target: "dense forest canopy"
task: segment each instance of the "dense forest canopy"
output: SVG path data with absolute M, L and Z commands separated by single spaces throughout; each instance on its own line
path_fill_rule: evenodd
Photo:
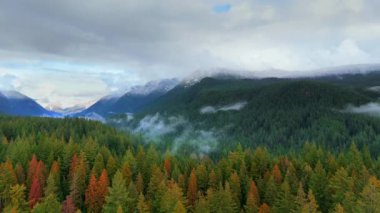
M 109 123 L 118 128 L 140 133 L 144 135 L 151 135 L 152 141 L 160 141 L 156 147 L 164 151 L 169 147 L 176 150 L 179 143 L 175 142 L 185 138 L 189 141 L 194 139 L 195 143 L 180 143 L 181 151 L 192 149 L 199 151 L 201 148 L 191 144 L 196 143 L 200 144 L 211 139 L 209 145 L 218 146 L 205 154 L 217 157 L 222 152 L 226 152 L 240 144 L 245 148 L 254 148 L 260 146 L 264 146 L 272 152 L 283 154 L 291 150 L 301 149 L 306 141 L 315 143 L 328 150 L 336 153 L 347 149 L 353 141 L 360 148 L 367 145 L 372 156 L 376 157 L 380 151 L 380 121 L 379 117 L 363 114 L 353 113 L 348 109 L 349 105 L 354 108 L 364 106 L 369 103 L 378 103 L 380 94 L 369 89 L 363 83 L 370 80 L 364 76 L 355 80 L 356 75 L 347 75 L 343 81 L 335 78 L 299 79 L 278 79 L 274 78 L 254 80 L 250 79 L 224 79 L 206 78 L 191 86 L 179 86 L 170 91 L 153 103 L 148 105 L 130 119 L 129 117 L 116 116 L 109 118 Z M 164 126 L 160 129 L 175 129 L 165 134 L 158 134 L 152 130 L 156 126 Z M 230 107 L 241 103 L 245 104 L 241 108 L 234 110 L 217 110 L 226 107 Z M 213 137 L 201 137 L 187 132 L 207 132 Z M 201 111 L 208 108 L 212 110 L 208 114 Z M 217 140 L 217 145 L 213 142 Z
M 300 151 L 283 154 L 273 154 L 265 148 L 244 149 L 238 144 L 217 159 L 211 159 L 206 156 L 199 158 L 167 152 L 161 153 L 152 145 L 142 146 L 138 138 L 128 136 L 100 123 L 76 119 L 23 118 L 2 116 L 0 124 L 1 139 L 0 168 L 0 206 L 3 212 L 110 212 L 264 212 L 379 212 L 380 192 L 380 159 L 372 158 L 366 145 L 359 149 L 353 142 L 347 149 L 336 154 L 312 143 L 304 143 Z

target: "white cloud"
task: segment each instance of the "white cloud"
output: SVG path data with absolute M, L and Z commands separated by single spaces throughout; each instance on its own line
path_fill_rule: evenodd
M 220 106 L 206 106 L 201 108 L 200 111 L 201 114 L 206 114 L 215 113 L 219 111 L 239 111 L 245 107 L 247 103 L 246 101 L 241 101 L 243 102 L 239 102 L 231 104 Z
M 373 116 L 380 117 L 380 104 L 378 103 L 370 103 L 356 107 L 354 106 L 349 106 L 344 110 L 347 112 L 362 114 L 365 114 Z
M 89 64 L 91 68 L 71 70 L 70 66 L 65 67 L 66 77 L 57 78 L 58 74 L 47 70 L 43 73 L 34 75 L 35 69 L 23 68 L 23 70 L 6 67 L 11 74 L 17 73 L 17 77 L 24 79 L 20 84 L 41 82 L 36 86 L 19 85 L 28 94 L 32 94 L 34 98 L 47 99 L 61 100 L 63 105 L 71 105 L 75 102 L 86 102 L 96 97 L 92 96 L 79 100 L 70 99 L 68 94 L 86 93 L 85 86 L 96 92 L 104 94 L 121 90 L 133 85 L 157 78 L 180 77 L 186 76 L 195 70 L 219 67 L 234 70 L 250 70 L 262 75 L 284 75 L 283 70 L 302 70 L 343 65 L 351 63 L 371 63 L 380 61 L 379 34 L 380 17 L 378 10 L 380 2 L 376 0 L 318 0 L 310 1 L 298 0 L 268 1 L 254 0 L 250 1 L 238 0 L 230 2 L 232 8 L 227 12 L 217 15 L 213 10 L 214 6 L 225 2 L 214 0 L 207 1 L 199 0 L 189 1 L 165 0 L 160 1 L 152 0 L 141 1 L 123 0 L 80 2 L 73 0 L 52 2 L 48 0 L 38 0 L 32 1 L 23 0 L 19 1 L 0 1 L 0 62 L 16 61 L 20 66 L 35 61 L 53 61 L 72 65 Z M 73 73 L 93 73 L 82 83 L 72 78 L 84 78 L 85 74 Z M 27 81 L 25 76 L 35 78 Z

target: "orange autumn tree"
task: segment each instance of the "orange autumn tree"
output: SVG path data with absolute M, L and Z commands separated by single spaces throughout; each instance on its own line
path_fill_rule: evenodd
M 171 175 L 171 162 L 169 158 L 166 158 L 164 161 L 164 165 L 165 171 L 167 176 L 170 177 Z
M 281 172 L 278 165 L 276 163 L 273 168 L 273 176 L 276 183 L 277 184 L 281 184 L 282 180 L 282 177 Z
M 270 207 L 265 203 L 261 205 L 258 212 L 261 213 L 270 213 Z
M 27 186 L 30 187 L 34 179 L 35 174 L 38 163 L 38 161 L 35 154 L 33 154 L 31 161 L 30 160 L 28 169 L 27 178 Z
M 246 207 L 245 205 L 246 212 L 257 212 L 260 203 L 260 199 L 257 187 L 255 182 L 253 181 L 251 181 L 251 183 L 249 187 L 249 191 L 248 191 L 247 196 Z
M 108 176 L 106 170 L 103 170 L 101 176 L 100 175 L 98 182 L 96 179 L 95 174 L 91 174 L 89 182 L 88 187 L 85 192 L 85 204 L 89 211 L 90 212 L 101 212 L 103 206 L 105 202 L 105 196 L 107 195 L 108 191 Z
M 99 212 L 101 208 L 99 208 L 97 198 L 97 182 L 96 178 L 94 174 L 91 174 L 89 182 L 88 187 L 85 192 L 85 204 L 89 212 Z
M 188 186 L 187 196 L 188 202 L 189 205 L 193 207 L 195 204 L 197 197 L 197 180 L 196 176 L 195 169 L 193 169 L 190 175 Z
M 35 176 L 33 181 L 31 187 L 29 194 L 29 205 L 31 209 L 38 203 L 42 196 L 42 190 L 41 185 L 40 185 L 38 176 Z
M 109 183 L 108 174 L 106 170 L 104 168 L 99 179 L 97 183 L 98 191 L 98 195 L 99 205 L 102 206 L 103 206 L 105 202 L 105 198 L 108 193 L 108 189 Z

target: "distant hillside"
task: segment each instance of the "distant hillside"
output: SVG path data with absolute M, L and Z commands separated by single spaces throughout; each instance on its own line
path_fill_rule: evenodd
M 372 79 L 379 78 L 380 74 L 376 73 L 352 75 L 334 76 L 327 76 L 315 78 L 281 79 L 274 78 L 258 79 L 227 79 L 205 78 L 194 84 L 181 84 L 144 107 L 141 111 L 135 114 L 133 120 L 123 123 L 117 122 L 117 126 L 126 126 L 133 131 L 140 132 L 153 137 L 158 135 L 175 144 L 180 138 L 186 141 L 184 134 L 196 137 L 193 133 L 199 132 L 199 135 L 213 136 L 218 141 L 228 141 L 228 143 L 220 142 L 220 146 L 232 146 L 231 141 L 239 142 L 245 146 L 254 146 L 262 144 L 280 150 L 286 146 L 299 147 L 306 141 L 314 141 L 326 147 L 337 149 L 344 147 L 354 139 L 359 145 L 368 145 L 374 150 L 380 151 L 380 145 L 375 141 L 380 138 L 380 119 L 364 115 L 350 113 L 345 109 L 349 105 L 353 107 L 377 102 L 380 94 L 367 88 L 379 85 Z M 370 137 L 363 137 L 369 133 Z M 206 140 L 200 137 L 200 140 Z
M 102 116 L 107 117 L 116 114 L 130 113 L 134 113 L 138 111 L 146 105 L 152 102 L 173 88 L 178 84 L 178 79 L 164 79 L 164 80 L 148 82 L 147 84 L 140 86 L 136 86 L 126 93 L 121 96 L 107 96 L 101 99 L 94 104 L 88 108 L 75 115 L 78 116 L 84 116 L 95 113 Z
M 2 91 L 4 92 L 0 92 L 0 113 L 5 114 L 23 116 L 58 116 L 58 114 L 47 110 L 45 109 L 40 105 L 32 99 L 18 92 L 14 91 Z

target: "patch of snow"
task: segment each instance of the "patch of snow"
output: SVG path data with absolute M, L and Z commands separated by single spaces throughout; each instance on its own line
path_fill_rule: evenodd
M 28 99 L 28 97 L 16 91 L 2 91 L 1 94 L 4 94 L 2 95 L 9 99 Z
M 130 89 L 128 93 L 130 94 L 139 95 L 146 95 L 150 94 L 154 92 L 162 92 L 164 93 L 169 91 L 178 85 L 179 80 L 174 78 L 172 79 L 166 79 L 154 81 L 151 81 L 144 85 L 135 86 Z

